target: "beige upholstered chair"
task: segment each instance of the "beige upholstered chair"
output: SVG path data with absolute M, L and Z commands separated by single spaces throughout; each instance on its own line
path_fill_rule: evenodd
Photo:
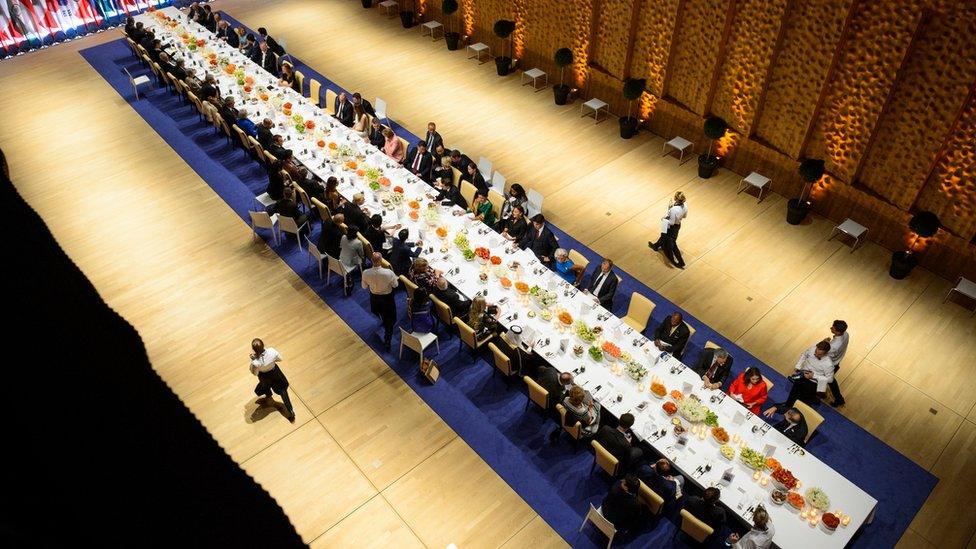
M 643 295 L 634 292 L 632 294 L 627 313 L 623 319 L 626 324 L 639 332 L 643 332 L 646 329 L 647 323 L 656 305 Z
M 615 478 L 619 471 L 619 460 L 608 451 L 596 440 L 592 440 L 591 444 L 594 450 L 594 463 L 591 467 L 591 474 L 597 464 L 609 475 Z
M 683 508 L 680 513 L 681 517 L 681 531 L 683 532 L 699 543 L 703 543 L 715 530 Z
M 566 420 L 567 410 L 561 403 L 557 403 L 556 408 L 560 416 L 560 423 L 565 431 L 575 440 L 578 441 L 582 435 L 582 428 L 581 424 L 578 420 L 574 425 L 570 426 L 566 425 Z
M 794 405 L 801 413 L 804 417 L 808 428 L 808 432 L 804 440 L 804 445 L 808 442 L 816 430 L 824 421 L 823 416 L 817 412 L 807 404 L 799 400 L 797 400 Z
M 640 503 L 646 506 L 652 515 L 659 515 L 664 505 L 664 499 L 648 486 L 641 481 L 639 485 L 638 499 Z
M 528 399 L 526 405 L 526 409 L 531 401 L 544 410 L 548 410 L 549 406 L 549 392 L 529 376 L 523 376 L 523 381 L 526 383 L 528 391 Z

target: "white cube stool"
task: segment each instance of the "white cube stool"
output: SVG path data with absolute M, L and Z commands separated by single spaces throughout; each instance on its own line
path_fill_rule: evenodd
M 861 238 L 867 233 L 868 229 L 864 226 L 856 222 L 849 218 L 847 218 L 840 224 L 835 227 L 832 231 L 829 240 L 833 239 L 837 234 L 842 233 L 854 238 L 855 242 L 851 248 L 851 254 L 857 248 L 861 241 Z
M 443 26 L 440 22 L 434 21 L 430 21 L 422 24 L 420 32 L 421 36 L 430 35 L 432 39 L 436 41 L 437 37 L 435 33 L 440 28 L 442 38 L 443 36 Z
M 395 15 L 399 10 L 399 6 L 397 0 L 385 0 L 379 3 L 379 7 L 385 9 L 387 15 L 390 16 Z
M 520 77 L 520 81 L 522 85 L 525 85 L 525 77 L 528 77 L 535 91 L 538 91 L 548 86 L 548 77 L 545 72 L 538 68 L 534 68 L 527 71 L 524 71 Z M 540 78 L 545 78 L 543 87 L 541 88 L 537 86 L 537 80 Z
M 964 277 L 960 277 L 955 287 L 949 290 L 949 291 L 944 299 L 944 304 L 954 292 L 961 294 L 973 300 L 976 300 L 976 283 L 967 279 Z M 976 309 L 975 307 L 970 316 L 976 315 Z
M 677 136 L 664 144 L 662 148 L 663 156 L 667 154 L 667 149 L 669 146 L 679 153 L 679 165 L 683 163 L 683 156 L 688 149 L 692 148 L 694 143 L 680 136 Z
M 481 52 L 487 52 L 490 59 L 490 50 L 488 45 L 484 43 L 479 42 L 479 43 L 468 45 L 466 49 L 469 52 L 474 52 L 474 55 L 468 55 L 468 59 L 475 57 L 478 59 L 479 63 L 483 63 L 481 60 Z
M 602 109 L 607 117 L 609 115 L 608 104 L 600 99 L 594 98 L 581 104 L 581 117 L 585 117 L 587 114 L 584 109 L 590 109 L 593 113 L 594 118 L 597 123 L 600 121 L 598 114 Z
M 749 185 L 753 186 L 759 190 L 759 194 L 757 203 L 761 202 L 764 189 L 767 186 L 771 183 L 770 179 L 756 172 L 752 172 L 744 178 L 740 180 L 737 194 L 740 193 Z

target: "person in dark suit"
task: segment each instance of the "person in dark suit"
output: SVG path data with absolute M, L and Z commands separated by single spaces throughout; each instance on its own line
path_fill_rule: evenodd
M 258 30 L 259 35 L 260 35 L 263 42 L 267 44 L 270 50 L 271 51 L 278 56 L 282 56 L 285 55 L 285 51 L 283 47 L 272 37 L 268 33 L 267 29 L 261 26 Z
M 573 376 L 569 373 L 560 373 L 558 370 L 551 366 L 543 364 L 539 366 L 534 380 L 547 391 L 549 395 L 550 410 L 554 410 L 556 404 L 561 403 L 566 396 L 570 387 L 573 385 Z
M 160 53 L 158 62 L 163 72 L 172 74 L 174 65 L 171 61 L 168 55 L 164 52 Z
M 639 467 L 636 474 L 642 482 L 664 500 L 664 506 L 676 501 L 680 484 L 680 477 L 674 476 L 671 464 L 666 458 L 661 458 L 652 465 L 645 463 Z
M 274 126 L 272 120 L 265 118 L 260 125 L 257 126 L 257 140 L 262 147 L 266 149 L 271 145 L 274 135 L 272 132 Z
M 450 286 L 445 278 L 441 276 L 436 281 L 434 290 L 431 293 L 449 307 L 453 316 L 460 318 L 467 318 L 471 305 L 471 301 L 462 296 L 457 290 Z
M 217 27 L 219 20 L 219 14 L 215 14 L 212 10 L 211 6 L 205 4 L 204 8 L 206 13 L 206 16 L 202 24 L 208 30 L 212 33 L 216 33 Z
M 278 73 L 276 55 L 270 50 L 268 45 L 266 42 L 262 42 L 259 47 L 255 49 L 251 57 L 252 61 L 259 65 L 267 72 L 277 77 Z
M 347 127 L 351 127 L 353 123 L 353 105 L 348 100 L 346 93 L 342 91 L 336 98 L 334 104 L 334 109 L 335 113 L 333 116 L 341 123 Z
M 427 126 L 427 132 L 424 138 L 424 141 L 427 145 L 429 151 L 434 151 L 439 145 L 443 145 L 443 140 L 440 134 L 436 130 L 436 124 L 433 122 L 429 122 Z
M 227 44 L 236 49 L 240 46 L 240 40 L 237 34 L 227 21 L 220 21 L 217 31 L 218 39 L 224 40 Z
M 779 431 L 795 443 L 802 446 L 805 445 L 805 440 L 808 433 L 808 427 L 803 414 L 795 407 L 789 409 L 784 415 L 784 419 L 774 425 L 774 428 Z
M 611 522 L 618 531 L 625 531 L 633 529 L 638 525 L 643 514 L 643 510 L 637 498 L 639 482 L 636 476 L 629 474 L 623 479 L 615 483 L 603 500 L 601 507 L 601 513 L 607 520 Z
M 369 221 L 361 207 L 365 200 L 363 193 L 357 193 L 353 196 L 353 200 L 345 202 L 343 209 L 347 225 L 356 227 L 361 231 L 368 226 Z
M 599 269 L 593 272 L 588 282 L 585 286 L 584 292 L 594 296 L 598 299 L 601 306 L 608 310 L 611 310 L 614 296 L 617 289 L 618 281 L 616 274 L 612 271 L 613 265 L 613 261 L 607 258 L 604 258 Z
M 714 349 L 706 349 L 700 354 L 697 362 L 691 369 L 700 376 L 706 389 L 720 389 L 727 379 L 730 372 L 733 361 L 733 357 L 726 351 L 720 348 Z
M 146 50 L 148 54 L 152 48 L 155 40 L 155 36 L 152 30 L 146 30 L 143 35 L 141 39 L 138 43 Z
M 267 168 L 269 182 L 266 191 L 269 196 L 276 201 L 281 199 L 283 196 L 284 180 L 281 174 L 282 166 L 283 164 L 281 160 L 278 160 Z
M 338 259 L 341 249 L 341 239 L 344 234 L 341 226 L 344 222 L 344 218 L 343 214 L 334 214 L 329 222 L 323 222 L 321 233 L 317 245 L 321 253 L 325 253 L 334 258 Z
M 432 166 L 429 175 L 428 182 L 435 186 L 439 186 L 441 183 L 448 184 L 453 184 L 453 171 L 451 167 L 449 158 L 445 157 L 438 159 L 432 154 L 432 158 L 431 162 Z
M 459 170 L 463 179 L 465 174 L 467 174 L 467 166 L 472 163 L 471 159 L 456 149 L 450 152 L 451 163 L 452 167 Z
M 205 77 L 203 84 L 200 89 L 199 98 L 206 101 L 215 102 L 220 98 L 220 91 L 214 76 L 208 73 Z
M 185 81 L 187 77 L 187 73 L 184 67 L 184 64 L 182 60 L 176 60 L 173 64 L 170 73 L 173 77 L 181 81 Z
M 306 224 L 308 220 L 308 214 L 302 212 L 299 208 L 295 189 L 292 185 L 288 184 L 283 187 L 283 197 L 275 203 L 268 207 L 268 214 L 276 214 L 287 217 L 292 218 L 300 229 L 301 227 L 303 233 L 308 231 L 308 227 Z
M 135 22 L 131 29 L 127 23 L 126 28 L 126 33 L 132 40 L 138 44 L 142 39 L 145 35 L 144 23 L 140 22 Z M 128 19 L 132 19 L 131 17 Z
M 524 213 L 524 207 L 515 205 L 510 216 L 500 220 L 495 225 L 495 230 L 499 232 L 504 239 L 518 243 L 528 230 L 528 225 Z
M 671 353 L 676 357 L 680 359 L 688 340 L 690 337 L 690 332 L 687 325 L 683 322 L 681 313 L 676 311 L 663 320 L 655 331 L 654 336 L 655 344 L 659 350 Z
M 290 149 L 286 149 L 284 146 L 284 138 L 280 135 L 275 134 L 273 137 L 271 142 L 267 148 L 267 151 L 278 160 L 282 160 L 283 158 L 291 153 Z
M 235 105 L 235 98 L 229 96 L 224 99 L 222 106 L 219 111 L 222 118 L 229 126 L 236 123 L 237 119 L 239 118 L 238 111 Z
M 438 193 L 436 200 L 440 201 L 445 200 L 450 200 L 453 204 L 467 210 L 468 205 L 466 200 L 461 196 L 459 188 L 453 184 L 452 179 L 442 179 L 440 183 L 436 186 Z
M 376 115 L 375 109 L 369 101 L 363 98 L 359 92 L 355 92 L 352 96 L 351 100 L 353 107 L 357 106 L 361 107 L 364 112 L 374 118 Z
M 384 245 L 386 241 L 386 233 L 383 229 L 382 218 L 381 214 L 373 214 L 369 219 L 367 226 L 362 230 L 362 234 L 370 244 L 374 251 L 382 254 Z
M 372 118 L 370 128 L 367 137 L 371 145 L 381 150 L 385 144 L 384 127 L 377 118 Z
M 253 58 L 253 56 L 258 49 L 256 39 L 253 34 L 248 33 L 245 38 L 243 44 L 239 47 L 242 54 L 249 58 Z
M 420 141 L 408 152 L 403 164 L 410 172 L 428 182 L 429 180 L 432 158 L 428 151 L 427 145 L 424 141 Z
M 643 456 L 643 451 L 634 445 L 637 441 L 631 430 L 635 420 L 634 416 L 629 413 L 625 413 L 620 416 L 617 428 L 606 425 L 600 427 L 595 438 L 602 446 L 619 461 L 619 471 L 629 471 Z
M 408 272 L 415 258 L 419 256 L 422 251 L 418 244 L 408 242 L 409 234 L 408 229 L 401 229 L 395 238 L 392 239 L 388 260 L 393 271 L 398 275 L 406 275 Z
M 720 497 L 720 491 L 718 488 L 710 487 L 705 489 L 702 497 L 694 496 L 689 496 L 685 504 L 684 508 L 697 518 L 713 528 L 713 536 L 719 533 L 724 525 L 726 520 L 726 515 L 724 510 L 719 503 Z
M 519 242 L 519 247 L 523 249 L 530 249 L 540 260 L 544 264 L 548 266 L 552 264 L 553 255 L 558 246 L 555 236 L 546 225 L 545 217 L 540 213 L 532 217 L 532 226 L 528 228 L 525 234 Z
M 432 164 L 434 169 L 443 165 L 443 158 L 448 158 L 448 162 L 446 166 L 449 172 L 451 167 L 449 157 L 450 159 L 450 152 L 444 147 L 443 143 L 439 143 L 438 145 L 432 148 L 428 145 L 428 150 L 432 156 Z
M 477 191 L 487 196 L 489 188 L 483 176 L 477 166 L 473 163 L 469 163 L 467 166 L 466 176 L 462 175 L 461 180 L 465 180 L 474 185 Z

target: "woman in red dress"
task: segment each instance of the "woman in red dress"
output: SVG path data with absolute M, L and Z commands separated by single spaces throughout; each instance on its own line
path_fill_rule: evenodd
M 728 394 L 748 408 L 754 414 L 759 414 L 761 405 L 767 400 L 767 386 L 758 368 L 754 367 L 750 367 L 737 377 L 731 384 L 728 390 Z

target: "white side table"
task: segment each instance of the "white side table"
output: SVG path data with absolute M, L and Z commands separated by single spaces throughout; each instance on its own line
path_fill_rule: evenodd
M 379 3 L 379 7 L 383 8 L 388 16 L 394 16 L 399 9 L 399 6 L 397 0 L 385 0 Z
M 597 123 L 600 121 L 598 115 L 602 109 L 607 117 L 609 115 L 608 104 L 600 99 L 593 98 L 581 105 L 581 118 L 587 115 L 585 109 L 590 109 L 593 113 L 594 118 Z
M 971 299 L 976 300 L 976 283 L 967 279 L 964 277 L 960 277 L 955 287 L 951 288 L 944 299 L 944 304 L 954 292 L 961 294 Z M 976 309 L 975 307 L 970 316 L 976 315 Z
M 867 232 L 868 228 L 856 222 L 849 218 L 847 218 L 840 224 L 835 227 L 831 232 L 829 240 L 833 239 L 836 234 L 842 233 L 854 238 L 854 243 L 851 249 L 851 254 L 859 246 L 861 239 Z
M 468 55 L 468 59 L 475 57 L 478 59 L 479 63 L 483 63 L 481 60 L 481 52 L 487 52 L 490 59 L 490 49 L 488 45 L 484 43 L 479 42 L 479 43 L 468 45 L 466 49 L 469 52 L 474 52 L 474 55 Z
M 771 183 L 770 179 L 756 172 L 752 172 L 744 178 L 740 180 L 738 189 L 737 190 L 737 194 L 742 192 L 749 184 L 759 190 L 759 194 L 757 203 L 761 202 L 764 189 L 767 186 Z
M 662 148 L 663 155 L 662 156 L 667 154 L 667 149 L 669 146 L 679 153 L 679 165 L 683 163 L 683 156 L 687 150 L 692 148 L 694 143 L 680 136 L 677 136 L 664 144 Z
M 548 87 L 548 77 L 545 72 L 538 68 L 534 68 L 522 73 L 520 77 L 520 81 L 522 85 L 526 85 L 525 78 L 528 77 L 535 91 Z M 541 78 L 545 78 L 543 87 L 540 89 L 537 85 L 537 80 Z
M 435 21 L 430 21 L 422 24 L 420 32 L 421 36 L 430 35 L 432 40 L 436 41 L 437 37 L 435 33 L 440 28 L 442 38 L 444 33 L 443 29 L 443 25 L 439 22 Z

